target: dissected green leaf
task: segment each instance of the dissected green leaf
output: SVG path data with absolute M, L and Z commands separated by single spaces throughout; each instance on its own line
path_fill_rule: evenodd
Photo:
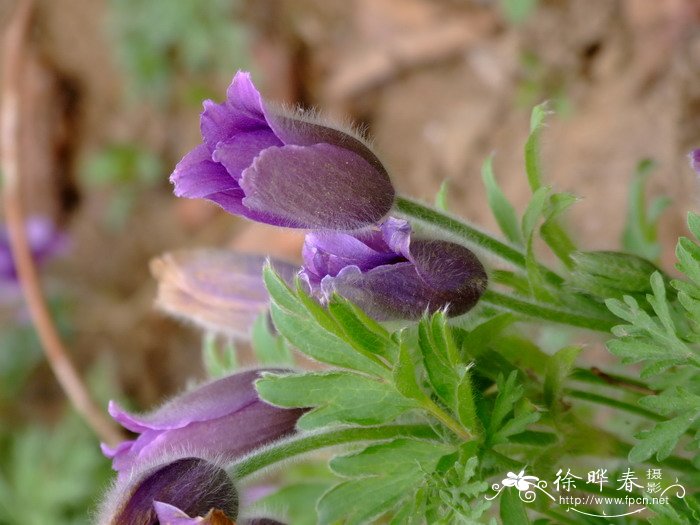
M 349 423 L 364 425 L 374 425 L 390 421 L 407 411 L 417 407 L 416 403 L 404 397 L 391 385 L 379 380 L 351 372 L 334 371 L 314 373 L 279 375 L 267 374 L 256 383 L 259 394 L 266 401 L 274 405 L 284 407 L 315 407 L 312 411 L 305 413 L 298 422 L 299 428 L 310 429 L 332 424 Z
M 545 375 L 544 390 L 544 396 L 545 402 L 549 408 L 556 411 L 560 400 L 564 382 L 574 365 L 576 359 L 581 350 L 581 347 L 575 346 L 570 346 L 561 349 L 552 356 L 548 363 Z
M 530 521 L 528 517 L 523 503 L 519 496 L 518 489 L 511 488 L 504 491 L 500 498 L 500 516 L 503 523 L 511 525 L 529 525 Z
M 484 162 L 482 168 L 482 179 L 486 188 L 489 205 L 496 220 L 503 233 L 510 242 L 523 246 L 523 240 L 516 213 L 512 205 L 507 199 L 498 185 L 493 172 L 493 156 L 489 156 Z
M 318 503 L 319 524 L 331 524 L 340 521 L 348 525 L 368 523 L 398 506 L 403 501 L 411 502 L 416 492 L 434 470 L 441 457 L 452 452 L 452 448 L 444 444 L 434 442 L 414 440 L 405 438 L 370 446 L 358 453 L 332 459 L 330 465 L 333 471 L 342 476 L 354 478 L 339 484 L 325 494 Z
M 660 461 L 668 457 L 672 452 L 680 438 L 700 416 L 700 413 L 688 413 L 669 420 L 656 424 L 651 430 L 642 432 L 638 437 L 639 441 L 629 452 L 629 461 L 635 463 L 641 462 L 645 461 L 654 455 Z

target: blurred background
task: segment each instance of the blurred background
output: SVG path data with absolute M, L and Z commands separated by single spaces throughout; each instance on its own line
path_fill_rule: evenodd
M 43 269 L 44 288 L 77 365 L 102 403 L 115 396 L 142 410 L 201 375 L 201 336 L 194 329 L 182 326 L 154 310 L 155 283 L 148 271 L 149 260 L 165 251 L 186 247 L 223 245 L 297 259 L 301 235 L 246 223 L 205 202 L 175 199 L 167 178 L 180 157 L 199 142 L 198 114 L 205 97 L 220 101 L 236 69 L 248 69 L 266 98 L 319 109 L 330 116 L 355 122 L 366 128 L 401 192 L 432 201 L 442 182 L 448 180 L 450 209 L 495 231 L 481 183 L 480 164 L 494 151 L 496 176 L 507 195 L 522 212 L 529 198 L 522 157 L 531 107 L 547 99 L 556 113 L 544 134 L 543 165 L 555 189 L 580 195 L 568 221 L 581 246 L 591 249 L 617 248 L 623 233 L 630 184 L 641 160 L 654 160 L 647 190 L 651 196 L 668 196 L 672 203 L 664 212 L 658 236 L 664 263 L 671 264 L 676 237 L 683 233 L 685 211 L 698 208 L 699 182 L 688 165 L 686 152 L 700 145 L 700 1 L 688 0 L 38 0 L 29 40 L 22 100 L 24 174 L 22 191 L 30 214 L 50 218 L 67 240 Z M 92 435 L 69 409 L 43 357 L 11 278 L 0 290 L 0 502 L 0 524 L 82 523 L 112 474 Z M 0 26 L 4 32 L 16 4 L 11 0 L 0 0 Z

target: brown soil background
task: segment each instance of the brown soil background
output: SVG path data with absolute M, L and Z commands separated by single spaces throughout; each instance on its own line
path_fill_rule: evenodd
M 687 161 L 687 152 L 700 145 L 700 3 L 696 0 L 543 0 L 524 25 L 507 24 L 493 0 L 248 0 L 241 18 L 249 30 L 252 69 L 265 97 L 319 108 L 325 113 L 363 123 L 402 192 L 431 201 L 442 180 L 449 179 L 451 209 L 495 232 L 478 171 L 485 157 L 495 151 L 495 173 L 507 196 L 523 211 L 529 197 L 522 156 L 531 105 L 564 92 L 570 110 L 550 120 L 544 135 L 543 163 L 548 181 L 557 189 L 581 196 L 568 220 L 581 246 L 594 249 L 617 248 L 623 228 L 628 184 L 639 160 L 649 157 L 659 162 L 649 190 L 652 195 L 666 194 L 674 199 L 661 224 L 665 264 L 670 265 L 676 237 L 684 232 L 685 211 L 697 208 L 698 182 Z M 152 310 L 155 286 L 148 272 L 148 260 L 163 251 L 189 246 L 233 245 L 242 249 L 296 256 L 300 235 L 244 223 L 203 202 L 179 200 L 172 196 L 164 171 L 162 184 L 141 194 L 124 230 L 117 234 L 98 225 L 107 195 L 81 187 L 75 174 L 80 160 L 109 141 L 134 140 L 162 153 L 170 166 L 198 141 L 197 108 L 170 107 L 166 115 L 145 103 L 123 104 L 124 81 L 105 24 L 108 6 L 105 0 L 45 0 L 38 3 L 24 97 L 26 198 L 31 210 L 50 214 L 62 223 L 74 240 L 71 254 L 51 267 L 48 275 L 73 302 L 71 349 L 84 370 L 99 357 L 108 359 L 122 391 L 143 407 L 182 387 L 186 379 L 199 371 L 199 335 Z M 51 407 L 60 397 L 47 369 L 41 368 L 33 377 L 22 405 Z M 0 27 L 4 28 L 16 3 L 0 0 Z M 527 105 L 518 102 L 524 84 L 535 83 L 538 91 Z M 222 96 L 231 77 L 212 78 L 210 88 Z M 524 53 L 538 57 L 535 73 L 523 65 Z

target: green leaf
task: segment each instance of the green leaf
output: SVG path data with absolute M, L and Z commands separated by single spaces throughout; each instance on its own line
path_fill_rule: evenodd
M 449 185 L 448 180 L 444 180 L 441 184 L 439 189 L 435 197 L 435 208 L 445 212 L 449 211 L 448 202 L 448 193 Z
M 481 433 L 480 422 L 477 416 L 474 391 L 469 371 L 469 369 L 465 369 L 463 374 L 457 386 L 456 411 L 460 421 L 464 427 L 468 429 L 471 433 L 477 436 Z
M 268 264 L 263 269 L 264 280 L 271 297 L 270 313 L 276 328 L 286 339 L 303 353 L 315 360 L 337 366 L 360 371 L 383 377 L 388 376 L 388 370 L 380 364 L 378 358 L 358 351 L 357 347 L 336 334 L 340 329 L 332 318 L 308 297 L 303 294 L 299 295 L 295 294 Z
M 642 432 L 638 436 L 639 442 L 630 451 L 628 457 L 629 461 L 633 463 L 639 463 L 647 460 L 654 454 L 657 460 L 661 461 L 669 456 L 673 451 L 680 438 L 700 416 L 700 413 L 695 412 L 682 415 L 667 421 L 656 424 L 651 430 Z
M 670 203 L 670 199 L 664 198 L 656 199 L 651 206 L 647 206 L 645 194 L 647 179 L 655 167 L 653 160 L 645 159 L 638 164 L 629 192 L 627 218 L 622 240 L 625 251 L 633 253 L 653 261 L 657 259 L 661 249 L 657 240 L 658 220 L 661 213 Z
M 394 384 L 397 390 L 406 398 L 417 400 L 422 400 L 426 398 L 426 394 L 422 390 L 418 384 L 416 378 L 416 369 L 408 345 L 403 342 L 400 346 L 399 357 L 393 373 Z
M 523 503 L 519 496 L 518 489 L 510 488 L 504 491 L 500 499 L 500 516 L 503 523 L 510 525 L 529 525 L 530 521 L 528 517 Z
M 454 451 L 446 445 L 433 442 L 408 439 L 398 439 L 387 443 L 372 445 L 358 453 L 333 459 L 330 464 L 333 471 L 342 476 L 356 478 L 341 483 L 326 493 L 318 503 L 319 523 L 323 525 L 341 521 L 348 525 L 357 525 L 372 522 L 404 502 L 411 502 L 420 486 L 435 469 L 441 457 Z
M 283 337 L 278 336 L 272 333 L 269 327 L 268 314 L 264 313 L 257 318 L 253 325 L 251 337 L 251 344 L 259 362 L 265 365 L 288 365 L 293 363 L 293 359 L 290 351 Z
M 318 518 L 315 510 L 316 504 L 323 494 L 331 487 L 330 483 L 324 482 L 304 482 L 287 485 L 274 493 L 259 500 L 254 503 L 254 509 L 260 509 L 260 513 L 268 514 L 272 512 L 273 516 L 283 516 L 286 521 L 298 525 L 316 525 Z M 253 509 L 247 508 L 247 512 L 253 512 Z
M 208 377 L 213 378 L 219 378 L 233 373 L 238 367 L 237 351 L 234 343 L 231 339 L 222 347 L 219 343 L 216 333 L 206 332 L 203 337 L 202 350 L 203 365 Z
M 419 324 L 418 331 L 419 347 L 428 379 L 433 390 L 448 407 L 455 407 L 455 399 L 457 386 L 459 379 L 449 354 L 458 354 L 450 330 L 446 323 L 445 317 L 440 313 L 436 313 L 431 317 L 422 319 Z M 452 359 L 458 360 L 458 356 Z
M 357 347 L 362 348 L 365 352 L 379 354 L 390 362 L 394 361 L 396 357 L 396 345 L 391 339 L 389 332 L 378 323 L 366 315 L 363 311 L 346 299 L 335 293 L 328 304 L 329 311 L 342 329 L 345 336 Z
M 304 414 L 298 421 L 299 428 L 304 429 L 318 428 L 327 425 L 348 423 L 364 425 L 374 425 L 390 421 L 409 410 L 418 407 L 415 402 L 404 397 L 392 386 L 382 381 L 358 374 L 349 372 L 327 372 L 283 375 L 267 374 L 255 383 L 262 399 L 274 405 L 287 408 L 300 407 L 311 407 L 315 409 Z
M 572 204 L 577 201 L 577 197 L 573 195 L 564 193 L 554 193 L 550 197 L 543 213 L 545 219 L 543 223 L 540 227 L 540 235 L 553 252 L 564 264 L 568 268 L 572 267 L 571 254 L 576 251 L 576 246 L 568 234 L 558 220 L 559 216 Z
M 494 216 L 506 238 L 513 243 L 522 246 L 523 242 L 522 234 L 520 230 L 516 213 L 512 205 L 507 199 L 496 182 L 493 170 L 493 156 L 489 156 L 484 162 L 482 168 L 482 179 L 487 191 L 487 196 L 490 207 Z
M 545 301 L 553 301 L 554 299 L 551 293 L 547 290 L 544 277 L 543 276 L 534 251 L 534 234 L 537 223 L 540 219 L 544 211 L 544 208 L 548 200 L 550 191 L 550 187 L 539 187 L 534 193 L 530 202 L 523 216 L 521 227 L 526 246 L 526 267 L 531 293 L 536 298 Z
M 543 103 L 534 107 L 531 114 L 530 125 L 530 134 L 525 146 L 525 159 L 526 171 L 531 190 L 535 192 L 541 188 L 542 173 L 539 155 L 540 151 L 540 136 L 546 116 L 552 112 L 547 110 L 548 102 Z
M 669 389 L 656 396 L 650 396 L 643 398 L 639 401 L 640 405 L 658 412 L 659 413 L 667 416 L 675 413 L 688 411 L 693 412 L 700 413 L 700 396 L 693 393 L 684 388 L 676 386 Z
M 570 346 L 561 349 L 552 356 L 548 363 L 545 375 L 544 388 L 544 399 L 547 406 L 552 410 L 557 411 L 565 379 L 571 371 L 574 365 L 576 359 L 581 350 L 581 347 L 575 346 Z

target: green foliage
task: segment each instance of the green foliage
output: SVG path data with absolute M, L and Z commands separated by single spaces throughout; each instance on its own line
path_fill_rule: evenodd
M 119 229 L 123 227 L 138 198 L 139 192 L 159 184 L 162 180 L 164 170 L 161 160 L 153 153 L 135 144 L 123 143 L 108 145 L 87 159 L 81 170 L 81 180 L 89 189 L 98 189 L 109 193 L 110 197 L 109 205 L 104 215 L 107 225 L 115 229 Z
M 215 333 L 205 333 L 203 337 L 202 348 L 203 364 L 208 377 L 215 378 L 223 377 L 232 373 L 239 367 L 236 348 L 234 342 L 229 340 L 222 345 Z
M 263 313 L 257 318 L 252 328 L 251 340 L 251 344 L 259 362 L 264 365 L 291 365 L 293 362 L 291 351 L 284 338 L 276 334 L 274 334 L 267 314 Z
M 700 356 L 695 344 L 700 340 L 700 326 L 697 322 L 700 309 L 700 248 L 688 238 L 680 238 L 676 251 L 679 261 L 677 267 L 691 280 L 687 281 L 675 280 L 670 284 L 677 293 L 677 303 L 669 292 L 667 283 L 659 272 L 655 272 L 650 279 L 651 292 L 645 296 L 651 312 L 644 311 L 633 297 L 625 296 L 623 300 L 611 299 L 606 302 L 611 311 L 628 323 L 618 327 L 613 331 L 618 338 L 608 342 L 608 348 L 626 362 L 644 362 L 643 377 L 654 377 L 660 391 L 658 395 L 643 398 L 639 404 L 668 418 L 637 435 L 639 441 L 631 450 L 629 456 L 631 461 L 640 462 L 654 456 L 659 460 L 667 458 L 686 434 L 690 432 L 688 447 L 694 452 L 698 463 L 700 444 L 700 382 L 699 378 Z M 689 228 L 697 238 L 700 234 L 698 215 L 690 213 L 688 217 Z
M 517 245 L 523 245 L 523 240 L 517 216 L 515 210 L 512 205 L 507 199 L 498 185 L 493 172 L 493 157 L 491 156 L 484 161 L 482 168 L 482 179 L 486 188 L 489 205 L 505 237 L 511 242 Z
M 407 439 L 398 439 L 390 442 L 370 446 L 358 453 L 334 458 L 330 463 L 331 468 L 336 474 L 351 479 L 342 482 L 323 495 L 318 504 L 319 524 L 332 524 L 341 519 L 348 524 L 357 524 L 368 523 L 391 510 L 406 505 L 410 505 L 415 499 L 415 493 L 435 470 L 441 457 L 453 452 L 448 446 L 439 443 Z
M 627 217 L 622 240 L 624 249 L 629 252 L 652 261 L 657 260 L 660 254 L 661 248 L 658 242 L 658 222 L 662 213 L 671 203 L 669 197 L 658 197 L 648 204 L 645 195 L 648 177 L 655 168 L 655 163 L 649 159 L 645 159 L 638 164 L 636 172 L 629 189 Z
M 509 22 L 516 24 L 522 23 L 534 12 L 540 0 L 500 0 L 500 4 L 501 10 Z
M 85 510 L 94 506 L 100 491 L 105 489 L 112 474 L 108 460 L 102 456 L 93 435 L 75 415 L 63 418 L 54 428 L 31 426 L 20 428 L 6 427 L 0 436 L 0 523 L 7 525 L 42 525 L 49 523 L 60 525 L 89 523 Z
M 205 3 L 198 0 L 150 0 L 146 2 L 138 0 L 111 0 L 111 24 L 116 38 L 118 55 L 137 93 L 148 96 L 160 104 L 167 104 L 177 84 L 177 77 L 187 76 L 193 89 L 197 89 L 196 78 L 208 73 L 230 72 L 243 67 L 246 61 L 246 31 L 235 19 L 239 5 L 239 1 L 223 0 L 210 0 Z M 201 92 L 196 94 L 197 105 L 203 97 Z

